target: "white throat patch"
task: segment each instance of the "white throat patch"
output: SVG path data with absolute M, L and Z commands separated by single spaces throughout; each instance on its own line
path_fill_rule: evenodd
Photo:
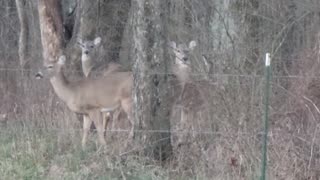
M 88 61 L 89 60 L 89 56 L 85 54 L 82 54 L 81 60 L 84 61 Z

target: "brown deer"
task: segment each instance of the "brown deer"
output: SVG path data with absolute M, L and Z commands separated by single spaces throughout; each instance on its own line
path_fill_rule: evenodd
M 187 44 L 175 44 L 177 43 L 172 41 L 168 44 L 174 56 L 174 61 L 171 67 L 172 73 L 176 76 L 181 88 L 180 94 L 177 97 L 173 110 L 173 114 L 177 116 L 173 121 L 178 121 L 177 125 L 173 125 L 171 129 L 176 129 L 181 130 L 190 129 L 198 126 L 202 118 L 202 114 L 207 112 L 207 110 L 210 104 L 208 100 L 212 86 L 207 82 L 210 82 L 210 77 L 208 76 L 211 70 L 212 64 L 204 55 L 201 60 L 198 56 L 192 56 L 193 51 L 197 45 L 196 41 L 191 41 Z M 179 147 L 186 143 L 185 138 L 189 138 L 189 135 L 183 134 L 177 134 L 173 141 L 177 140 L 176 142 L 172 142 L 173 145 Z M 200 72 L 200 71 L 204 72 L 202 77 L 193 75 L 192 72 Z M 191 57 L 195 57 L 195 59 L 191 59 Z
M 172 52 L 173 52 L 175 56 L 174 63 L 172 69 L 172 71 L 177 78 L 181 86 L 181 93 L 179 99 L 180 101 L 183 96 L 183 94 L 185 90 L 185 85 L 191 81 L 191 63 L 189 59 L 190 53 L 195 48 L 197 44 L 196 41 L 190 41 L 188 46 L 184 44 L 180 44 L 177 46 L 176 42 L 172 41 L 168 45 L 172 48 Z
M 95 51 L 96 51 L 98 47 L 100 47 L 102 41 L 101 37 L 97 37 L 93 40 L 85 40 L 81 38 L 78 38 L 77 43 L 78 45 L 81 49 L 82 54 L 81 56 L 82 70 L 85 76 L 86 77 L 93 76 L 92 71 L 95 65 L 94 60 Z M 106 76 L 113 72 L 121 70 L 121 65 L 113 62 L 109 62 L 111 63 L 108 63 L 108 68 L 103 71 L 103 76 Z M 109 112 L 103 113 L 103 127 L 106 127 L 106 125 L 111 118 L 112 120 L 113 114 L 112 110 Z M 116 109 L 117 113 L 115 117 L 118 118 L 121 109 Z M 84 114 L 83 119 L 88 118 L 88 116 Z
M 119 107 L 122 107 L 126 113 L 132 126 L 129 137 L 133 138 L 133 131 L 134 123 L 131 115 L 132 101 L 131 93 L 133 82 L 133 77 L 131 72 L 115 72 L 109 75 L 94 79 L 85 78 L 76 82 L 72 82 L 68 81 L 63 72 L 63 68 L 65 64 L 66 58 L 65 56 L 61 56 L 58 61 L 48 64 L 46 68 L 50 74 L 50 81 L 53 88 L 58 97 L 65 103 L 71 111 L 88 116 L 90 118 L 85 118 L 83 124 L 83 132 L 82 145 L 85 149 L 88 134 L 92 120 L 97 129 L 99 141 L 102 146 L 106 144 L 104 137 L 104 129 L 102 122 L 101 112 L 109 112 Z M 44 77 L 40 72 L 35 76 L 38 78 Z
M 80 38 L 78 39 L 77 43 L 78 45 L 81 49 L 82 53 L 81 57 L 82 69 L 85 76 L 85 77 L 89 77 L 92 73 L 92 69 L 93 69 L 95 65 L 94 62 L 94 53 L 96 49 L 100 46 L 102 40 L 101 37 L 97 37 L 93 40 L 84 40 Z M 108 64 L 108 68 L 103 71 L 103 75 L 107 75 L 113 72 L 117 71 L 121 69 L 121 65 L 117 63 L 111 62 L 109 63 Z

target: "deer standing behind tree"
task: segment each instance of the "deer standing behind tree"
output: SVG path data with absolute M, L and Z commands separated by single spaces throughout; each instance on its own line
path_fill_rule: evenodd
M 192 72 L 190 59 L 189 58 L 190 54 L 196 46 L 197 45 L 195 41 L 190 41 L 189 45 L 184 44 L 180 44 L 177 46 L 176 42 L 172 41 L 168 44 L 172 49 L 173 54 L 174 52 L 175 57 L 174 62 L 172 67 L 172 71 L 173 73 L 177 78 L 181 87 L 181 92 L 178 100 L 180 101 L 183 96 L 185 89 L 186 84 L 191 83 L 191 74 Z
M 77 42 L 78 45 L 81 49 L 82 54 L 81 56 L 81 60 L 82 70 L 86 78 L 89 78 L 97 76 L 95 73 L 96 72 L 97 60 L 97 50 L 101 45 L 101 41 L 102 41 L 101 37 L 97 37 L 93 40 L 84 40 L 83 38 L 79 38 Z M 111 119 L 116 120 L 114 119 L 118 119 L 121 111 L 121 109 L 116 109 L 115 112 L 107 112 L 103 113 L 103 127 L 106 127 L 106 125 L 110 120 Z M 102 74 L 103 76 L 107 76 L 113 72 L 119 71 L 123 70 L 123 69 L 120 64 L 112 62 L 109 62 L 107 68 L 103 70 Z M 88 118 L 85 114 L 83 118 Z
M 210 84 L 210 80 L 207 79 L 207 75 L 210 71 L 211 67 L 211 63 L 207 62 L 207 59 L 200 59 L 205 62 L 192 62 L 198 60 L 191 58 L 195 56 L 193 56 L 194 50 L 197 45 L 196 41 L 191 40 L 188 45 L 183 43 L 179 44 L 173 41 L 170 42 L 169 45 L 174 56 L 173 62 L 171 68 L 172 73 L 176 76 L 180 91 L 178 91 L 179 95 L 176 95 L 177 99 L 175 105 L 173 109 L 173 117 L 178 114 L 178 117 L 172 119 L 173 129 L 183 130 L 198 128 L 194 125 L 199 124 L 201 120 L 201 114 L 206 111 L 209 106 L 209 95 L 212 88 Z M 201 73 L 204 80 L 205 78 L 205 84 L 198 80 L 199 77 L 195 77 L 194 72 L 200 71 L 196 67 L 192 66 L 196 64 L 202 64 L 205 66 L 209 66 L 203 71 L 207 71 L 207 73 Z M 177 138 L 172 138 L 178 141 L 172 143 L 178 146 L 190 141 L 190 134 L 177 134 Z
M 83 124 L 83 132 L 82 145 L 84 149 L 85 147 L 92 120 L 96 127 L 98 132 L 98 138 L 101 145 L 105 145 L 104 132 L 105 128 L 103 126 L 101 116 L 101 112 L 110 112 L 120 107 L 124 109 L 132 126 L 128 141 L 130 141 L 133 136 L 133 129 L 134 125 L 132 117 L 132 99 L 131 94 L 133 82 L 132 72 L 115 72 L 109 75 L 91 79 L 85 78 L 76 82 L 72 82 L 68 81 L 63 72 L 63 68 L 66 60 L 65 56 L 61 56 L 58 61 L 49 63 L 46 68 L 49 73 L 50 82 L 56 94 L 68 107 L 71 111 L 88 116 L 88 118 L 85 118 Z M 42 73 L 39 73 L 35 76 L 39 78 L 43 77 Z
M 203 85 L 196 81 L 192 75 L 193 73 L 191 58 L 192 54 L 194 50 L 197 45 L 197 41 L 191 40 L 188 45 L 182 43 L 177 45 L 176 42 L 172 41 L 169 44 L 174 55 L 174 61 L 172 67 L 172 72 L 177 78 L 180 85 L 180 89 L 181 89 L 178 101 L 182 101 L 183 99 L 181 98 L 189 98 L 184 95 L 186 93 L 187 89 L 188 89 L 192 88 L 187 86 L 194 86 L 194 88 L 200 93 L 205 91 L 201 90 L 204 88 Z M 207 82 L 211 82 L 208 76 L 212 68 L 212 64 L 204 57 L 206 56 L 202 56 L 202 62 L 198 63 L 199 64 L 203 64 L 205 70 L 204 71 L 206 72 L 201 72 L 201 74 Z M 197 97 L 200 98 L 205 98 L 203 97 Z

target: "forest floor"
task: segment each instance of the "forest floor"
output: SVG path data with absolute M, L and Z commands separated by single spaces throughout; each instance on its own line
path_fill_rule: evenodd
M 58 131 L 51 129 L 38 129 L 31 127 L 11 125 L 7 125 L 7 127 L 0 127 L 0 179 L 4 179 L 8 180 L 13 179 L 100 179 L 126 179 L 130 180 L 165 179 L 205 179 L 198 175 L 191 178 L 175 172 L 145 157 L 132 155 L 128 155 L 124 158 L 109 151 L 101 151 L 93 140 L 97 134 L 92 133 L 86 150 L 82 150 L 81 145 L 81 130 Z

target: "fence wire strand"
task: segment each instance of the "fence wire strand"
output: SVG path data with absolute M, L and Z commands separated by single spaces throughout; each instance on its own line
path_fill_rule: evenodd
M 149 134 L 160 133 L 167 134 L 184 135 L 188 134 L 197 135 L 210 135 L 214 136 L 231 137 L 244 136 L 255 137 L 259 138 L 265 134 L 263 130 L 261 130 L 253 132 L 217 132 L 205 130 L 134 130 L 134 133 L 144 133 Z M 54 131 L 58 133 L 63 132 L 79 132 L 79 133 L 83 132 L 83 129 L 79 128 L 59 128 L 49 127 L 45 128 L 37 127 L 26 127 L 10 128 L 6 128 L 0 127 L 0 133 L 9 133 L 13 130 L 15 129 L 21 131 L 21 132 L 26 131 Z M 283 130 L 277 129 L 279 130 L 270 130 L 268 134 L 268 138 L 272 138 L 279 135 L 283 136 L 284 135 L 296 138 L 304 142 L 312 143 L 312 142 L 305 138 L 301 136 L 296 135 L 294 132 L 286 132 Z M 131 129 L 105 129 L 107 130 L 103 130 L 107 133 L 122 133 L 129 134 L 131 131 Z M 95 129 L 91 129 L 92 132 L 97 132 L 97 130 Z
M 244 136 L 249 136 L 253 137 L 258 136 L 262 136 L 263 132 L 262 130 L 251 132 L 216 132 L 209 130 L 135 130 L 134 133 L 159 133 L 182 134 L 204 135 L 221 136 L 227 137 Z M 261 75 L 239 74 L 233 73 L 225 73 L 221 74 L 217 73 L 213 74 L 199 73 L 192 73 L 192 76 L 207 76 L 211 78 L 214 77 L 237 77 L 242 78 L 240 77 L 247 78 L 263 78 L 264 76 L 263 74 Z M 31 127 L 29 130 L 49 130 L 62 132 L 69 131 L 82 131 L 82 129 L 72 128 L 45 128 Z M 272 75 L 272 79 L 281 78 L 293 78 L 297 79 L 308 78 L 320 78 L 320 76 L 312 76 L 290 75 L 284 75 L 282 76 Z M 9 68 L 0 68 L 0 72 L 11 71 L 21 71 L 38 72 L 38 70 L 34 69 Z M 302 137 L 299 137 L 293 134 L 282 131 L 276 131 L 272 130 L 268 136 L 268 137 L 272 137 L 278 133 L 283 133 L 291 136 L 295 136 L 302 141 L 309 142 L 309 141 Z M 105 131 L 108 133 L 129 133 L 131 130 L 123 129 L 106 129 Z M 148 75 L 174 75 L 173 73 L 151 72 L 149 72 Z M 6 129 L 0 128 L 0 132 L 6 132 Z M 68 71 L 71 72 L 83 72 L 81 71 Z M 31 78 L 30 76 L 26 78 Z M 26 127 L 25 130 L 28 130 Z M 95 131 L 97 130 L 92 130 Z
M 265 76 L 262 74 L 253 74 L 255 75 L 246 74 L 226 73 L 215 73 L 211 74 L 203 73 L 190 73 L 190 75 L 195 77 L 200 76 L 198 77 L 206 76 L 214 78 L 212 77 L 235 77 L 254 78 L 262 78 Z M 289 78 L 298 79 L 311 78 L 316 79 L 320 79 L 320 76 L 313 76 L 295 75 L 272 75 L 272 79 L 282 79 Z M 31 72 L 35 73 L 39 72 L 40 69 L 32 69 L 12 68 L 0 68 L 0 71 L 4 71 L 23 72 Z M 150 71 L 146 74 L 150 76 L 153 75 L 176 75 L 173 73 L 169 72 L 150 72 Z M 65 72 L 74 73 L 81 73 L 84 71 L 80 70 L 65 70 Z M 102 71 L 96 70 L 92 70 L 92 72 L 104 72 Z

